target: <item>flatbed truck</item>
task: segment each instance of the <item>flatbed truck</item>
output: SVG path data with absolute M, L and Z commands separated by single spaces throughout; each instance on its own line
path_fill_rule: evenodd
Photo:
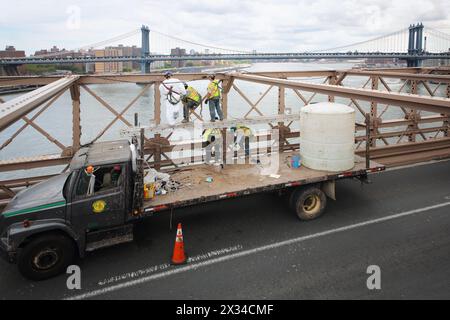
M 258 171 L 258 164 L 226 165 L 218 172 L 214 166 L 203 164 L 188 166 L 171 173 L 171 179 L 182 181 L 188 179 L 187 187 L 156 196 L 151 200 L 143 200 L 143 182 L 144 170 L 142 140 L 134 136 L 131 142 L 127 139 L 114 141 L 93 143 L 78 150 L 72 159 L 68 171 L 25 189 L 14 197 L 0 215 L 0 252 L 10 263 L 16 263 L 21 274 L 30 280 L 44 280 L 65 272 L 77 257 L 83 258 L 87 252 L 133 240 L 133 226 L 136 222 L 160 212 L 169 212 L 176 208 L 199 205 L 209 202 L 220 201 L 263 192 L 280 192 L 288 194 L 290 206 L 301 220 L 309 220 L 317 218 L 324 212 L 328 197 L 335 198 L 335 181 L 350 178 L 366 179 L 368 174 L 383 171 L 384 166 L 355 155 L 355 165 L 351 170 L 343 172 L 327 172 L 312 170 L 302 166 L 298 169 L 289 168 L 285 163 L 295 151 L 275 153 L 279 158 L 279 169 L 276 175 L 261 175 Z M 95 181 L 86 180 L 88 167 L 94 168 Z

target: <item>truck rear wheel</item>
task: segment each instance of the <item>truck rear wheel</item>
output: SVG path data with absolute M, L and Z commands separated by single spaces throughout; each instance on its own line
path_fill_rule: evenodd
M 74 261 L 75 255 L 75 248 L 71 239 L 63 235 L 55 234 L 47 234 L 35 238 L 19 251 L 17 263 L 20 273 L 28 279 L 37 281 L 44 280 L 65 272 L 67 267 Z
M 291 203 L 299 219 L 304 220 L 311 220 L 317 218 L 322 215 L 325 210 L 326 204 L 327 199 L 325 194 L 320 188 L 313 186 L 309 187 L 304 187 L 297 190 L 293 192 L 291 199 Z

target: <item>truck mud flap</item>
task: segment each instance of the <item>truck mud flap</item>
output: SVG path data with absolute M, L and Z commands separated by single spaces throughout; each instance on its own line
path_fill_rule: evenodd
M 329 180 L 331 181 L 327 181 L 323 182 L 321 188 L 324 193 L 330 198 L 334 200 L 336 200 L 335 184 L 335 180 Z

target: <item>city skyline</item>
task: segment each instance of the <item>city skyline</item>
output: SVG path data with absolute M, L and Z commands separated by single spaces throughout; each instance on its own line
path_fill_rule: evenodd
M 116 46 L 106 46 L 103 48 L 92 48 L 75 51 L 69 51 L 64 48 L 59 48 L 56 44 L 47 49 L 41 49 L 31 54 L 27 55 L 24 50 L 18 49 L 11 45 L 7 45 L 3 51 L 0 47 L 0 58 L 20 58 L 30 56 L 48 58 L 56 57 L 73 58 L 86 57 L 129 56 L 137 57 L 141 56 L 141 47 L 134 46 L 127 46 L 120 44 Z M 86 73 L 111 73 L 132 72 L 140 70 L 141 66 L 140 62 L 136 61 L 123 61 L 119 62 L 106 62 L 84 63 L 74 63 L 72 66 L 76 68 L 77 72 Z M 158 61 L 152 62 L 152 68 L 159 69 L 192 67 L 197 66 L 212 66 L 217 63 L 213 61 L 174 61 L 170 62 Z M 200 53 L 192 49 L 187 52 L 185 48 L 176 47 L 171 49 L 171 55 L 183 55 L 185 54 L 196 55 Z M 71 71 L 66 69 L 61 65 L 58 70 L 42 70 L 37 72 L 49 74 Z M 31 70 L 25 66 L 19 66 L 18 71 L 23 74 L 34 73 L 39 69 L 32 68 Z M 228 64 L 228 62 L 220 61 L 216 62 L 220 64 Z
M 11 44 L 7 44 L 2 48 L 0 48 L 0 52 L 24 52 L 24 55 L 18 55 L 14 54 L 10 56 L 4 55 L 2 57 L 31 57 L 60 56 L 71 56 L 94 55 L 95 51 L 111 49 L 112 48 L 123 49 L 122 56 L 141 56 L 141 47 L 137 45 L 126 45 L 120 44 L 111 46 L 109 45 L 102 47 L 95 47 L 71 50 L 70 49 L 62 48 L 55 44 L 51 45 L 46 48 L 42 48 L 32 52 L 28 52 Z M 185 48 L 176 46 L 178 47 L 170 48 L 170 54 L 174 55 L 185 54 L 189 55 L 206 54 L 214 54 L 215 52 L 207 48 L 199 51 L 192 49 L 189 50 Z M 158 54 L 155 52 L 149 52 L 152 54 Z

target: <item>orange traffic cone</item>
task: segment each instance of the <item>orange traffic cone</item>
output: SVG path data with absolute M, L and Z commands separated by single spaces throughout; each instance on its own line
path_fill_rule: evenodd
M 181 223 L 179 223 L 177 229 L 177 233 L 171 263 L 174 265 L 186 264 L 187 258 L 184 251 L 184 243 L 183 239 Z

